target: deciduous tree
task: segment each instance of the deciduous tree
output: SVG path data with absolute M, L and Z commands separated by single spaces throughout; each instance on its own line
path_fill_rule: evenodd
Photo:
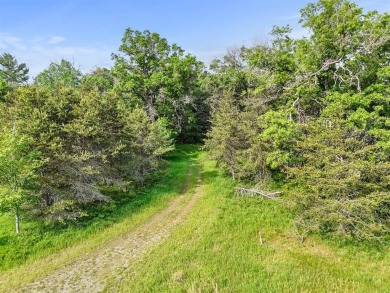
M 15 225 L 16 233 L 20 233 L 20 215 L 22 211 L 27 203 L 37 199 L 34 190 L 34 183 L 36 183 L 37 176 L 36 171 L 42 165 L 42 161 L 38 152 L 34 151 L 29 140 L 26 136 L 18 134 L 14 124 L 10 130 L 3 125 L 0 131 L 0 210 L 8 212 L 12 212 L 15 216 Z

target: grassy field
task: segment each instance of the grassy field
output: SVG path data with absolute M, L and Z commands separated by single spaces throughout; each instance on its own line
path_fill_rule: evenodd
M 233 196 L 234 183 L 216 168 L 214 162 L 207 160 L 206 154 L 200 152 L 193 146 L 182 146 L 169 158 L 170 166 L 165 174 L 153 188 L 145 189 L 143 193 L 115 209 L 114 213 L 108 212 L 80 227 L 73 226 L 66 229 L 43 230 L 35 223 L 24 223 L 22 236 L 13 236 L 12 220 L 2 221 L 0 232 L 0 256 L 2 272 L 0 272 L 0 292 L 8 292 L 13 288 L 40 278 L 76 260 L 90 251 L 98 252 L 104 246 L 140 225 L 167 206 L 170 200 L 188 188 L 187 197 L 194 192 L 200 193 L 189 213 L 169 236 L 143 256 L 131 262 L 129 266 L 107 281 L 105 292 L 390 292 L 390 256 L 388 247 L 371 247 L 366 245 L 338 244 L 333 241 L 311 236 L 301 244 L 292 227 L 293 217 L 279 201 L 264 200 L 251 198 L 238 198 Z M 199 167 L 201 171 L 201 182 L 195 187 Z
M 389 251 L 384 248 L 358 248 L 351 246 L 339 246 L 311 236 L 302 245 L 291 227 L 291 215 L 276 201 L 233 197 L 233 184 L 231 180 L 221 175 L 214 165 L 203 158 L 203 166 L 201 196 L 191 214 L 169 239 L 157 247 L 143 259 L 139 261 L 129 270 L 125 271 L 126 277 L 119 282 L 112 280 L 107 285 L 106 292 L 390 292 L 390 260 Z M 264 243 L 260 244 L 260 232 Z

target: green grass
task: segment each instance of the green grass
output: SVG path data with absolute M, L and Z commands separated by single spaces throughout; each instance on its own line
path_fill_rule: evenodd
M 198 153 L 197 146 L 181 146 L 167 158 L 170 164 L 167 170 L 163 172 L 153 187 L 144 189 L 141 194 L 131 195 L 121 204 L 103 206 L 99 208 L 100 215 L 93 218 L 85 219 L 78 224 L 71 224 L 66 227 L 62 226 L 46 225 L 37 221 L 28 221 L 22 218 L 20 235 L 16 235 L 14 231 L 14 220 L 12 216 L 0 216 L 0 271 L 5 271 L 33 261 L 56 253 L 68 247 L 83 243 L 87 240 L 95 245 L 101 244 L 122 233 L 130 225 L 136 225 L 163 208 L 171 198 L 182 192 L 185 184 L 188 168 L 195 168 L 194 162 Z
M 237 198 L 232 195 L 233 182 L 219 173 L 213 163 L 203 160 L 202 187 L 202 194 L 189 216 L 180 226 L 169 239 L 155 248 L 146 256 L 124 272 L 125 277 L 121 281 L 111 280 L 107 285 L 106 292 L 390 292 L 390 258 L 387 250 L 367 249 L 363 250 L 348 246 L 338 246 L 315 237 L 309 237 L 302 245 L 291 228 L 292 215 L 276 201 L 255 199 Z M 264 243 L 260 244 L 259 233 L 261 233 Z
M 192 170 L 188 196 L 193 192 L 198 168 L 202 170 L 201 194 L 189 214 L 171 235 L 141 258 L 132 262 L 128 268 L 122 271 L 121 279 L 108 280 L 105 292 L 390 292 L 390 256 L 388 247 L 370 247 L 366 244 L 356 246 L 338 243 L 330 239 L 322 239 L 318 236 L 309 236 L 302 245 L 292 229 L 293 215 L 278 201 L 233 197 L 234 183 L 220 172 L 211 161 L 207 161 L 204 153 L 200 154 L 194 146 L 182 146 L 169 159 L 170 167 L 154 187 L 148 189 L 128 203 L 118 207 L 113 215 L 95 219 L 84 226 L 56 230 L 39 238 L 36 243 L 28 242 L 31 248 L 15 242 L 16 248 L 9 247 L 9 242 L 0 245 L 2 258 L 9 260 L 8 268 L 0 279 L 0 292 L 8 292 L 22 284 L 38 279 L 63 266 L 74 261 L 84 254 L 97 249 L 135 228 L 166 206 L 170 200 L 184 190 L 187 171 Z M 1 237 L 13 234 L 12 220 L 1 226 Z M 15 257 L 5 255 L 3 249 L 15 250 L 23 256 L 21 261 L 12 261 Z M 28 224 L 34 227 L 34 223 L 24 223 L 23 237 L 36 234 L 38 230 L 28 231 Z M 264 243 L 260 243 L 260 232 Z

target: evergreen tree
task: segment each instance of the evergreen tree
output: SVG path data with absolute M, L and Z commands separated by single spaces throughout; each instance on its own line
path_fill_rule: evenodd
M 18 63 L 14 56 L 8 53 L 3 53 L 0 57 L 0 78 L 8 83 L 12 87 L 20 85 L 26 84 L 29 78 L 28 74 L 29 70 L 25 63 L 18 64 Z
M 205 146 L 210 152 L 211 157 L 216 160 L 219 166 L 226 169 L 230 173 L 234 180 L 237 178 L 238 168 L 238 158 L 240 149 L 244 149 L 245 141 L 239 128 L 240 116 L 240 111 L 231 94 L 227 94 L 219 103 L 218 108 L 214 110 L 213 115 L 212 126 L 210 130 L 207 134 L 207 139 L 205 143 Z

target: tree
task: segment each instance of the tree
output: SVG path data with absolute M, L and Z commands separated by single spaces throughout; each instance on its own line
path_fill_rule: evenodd
M 119 79 L 121 88 L 124 92 L 129 93 L 132 99 L 135 99 L 135 103 L 140 103 L 144 106 L 146 114 L 154 121 L 158 116 L 156 108 L 156 101 L 160 96 L 160 92 L 163 87 L 165 78 L 163 74 L 163 68 L 172 54 L 181 54 L 182 50 L 176 46 L 171 47 L 165 38 L 161 38 L 159 34 L 148 31 L 141 32 L 132 30 L 127 28 L 122 39 L 122 44 L 119 49 L 124 55 L 112 55 L 115 62 L 114 73 Z
M 167 121 L 173 124 L 173 128 L 178 134 L 180 141 L 197 141 L 205 134 L 205 129 L 200 126 L 201 122 L 199 116 L 204 116 L 202 117 L 208 119 L 208 108 L 206 102 L 206 96 L 201 87 L 200 83 L 201 73 L 204 65 L 193 56 L 189 55 L 183 56 L 175 55 L 170 57 L 167 63 L 164 67 L 163 72 L 165 79 L 161 93 L 161 98 L 156 101 L 156 107 L 158 115 L 167 119 Z
M 290 181 L 301 187 L 300 191 L 294 193 L 293 200 L 297 208 L 298 217 L 296 223 L 302 234 L 310 232 L 317 232 L 333 234 L 344 237 L 352 237 L 356 239 L 376 240 L 382 238 L 390 232 L 389 210 L 390 194 L 388 188 L 390 172 L 389 155 L 379 147 L 373 144 L 375 138 L 361 130 L 347 127 L 344 121 L 336 119 L 325 119 L 321 121 L 313 121 L 306 126 L 307 137 L 298 143 L 297 151 L 302 157 L 301 163 L 288 170 Z
M 171 133 L 164 118 L 160 118 L 154 122 L 140 109 L 134 109 L 125 101 L 112 91 L 100 92 L 98 88 L 80 87 L 81 88 L 59 87 L 54 90 L 33 85 L 18 88 L 9 94 L 6 107 L 2 107 L 2 116 L 11 121 L 15 121 L 21 134 L 28 138 L 34 149 L 40 152 L 44 162 L 37 171 L 38 197 L 30 213 L 41 218 L 63 222 L 76 219 L 86 215 L 85 207 L 91 204 L 101 204 L 111 199 L 101 191 L 100 187 L 110 185 L 116 187 L 142 185 L 155 172 L 161 167 L 162 156 L 173 148 Z
M 8 53 L 3 53 L 0 57 L 0 79 L 2 79 L 12 86 L 21 85 L 27 83 L 29 78 L 28 74 L 29 70 L 25 63 L 18 64 L 18 63 L 14 56 Z
M 33 186 L 37 178 L 36 170 L 41 166 L 42 162 L 39 153 L 32 149 L 31 144 L 26 136 L 20 135 L 13 129 L 12 134 L 8 129 L 3 128 L 0 133 L 0 209 L 4 211 L 12 211 L 15 216 L 15 225 L 16 233 L 20 233 L 20 214 L 25 204 L 33 199 L 37 199 L 34 196 Z
M 80 110 L 82 97 L 76 89 L 67 87 L 58 88 L 55 92 L 46 88 L 38 88 L 34 86 L 25 86 L 17 89 L 11 93 L 9 103 L 4 116 L 17 122 L 19 132 L 29 138 L 35 149 L 41 153 L 44 162 L 39 169 L 39 192 L 40 196 L 33 212 L 36 216 L 62 221 L 79 217 L 84 214 L 81 208 L 82 204 L 106 200 L 107 198 L 99 192 L 96 184 L 100 165 L 95 162 L 100 162 L 95 150 L 91 144 L 96 132 L 101 130 L 88 118 L 95 117 L 94 105 L 89 105 L 89 108 Z
M 1 78 L 0 79 L 0 101 L 2 101 L 7 93 L 10 89 L 10 88 L 6 81 Z
M 195 107 L 205 96 L 201 91 L 199 77 L 202 73 L 203 64 L 190 55 L 184 55 L 184 51 L 175 44 L 169 45 L 167 40 L 156 33 L 146 30 L 142 32 L 128 28 L 125 31 L 119 51 L 123 54 L 113 54 L 112 56 L 115 61 L 113 73 L 118 80 L 116 91 L 127 99 L 133 107 L 141 106 L 152 121 L 156 121 L 160 116 L 168 119 L 171 128 L 175 129 L 178 134 L 185 132 L 192 119 L 196 119 L 194 114 L 196 111 Z
M 297 207 L 297 222 L 308 232 L 322 232 L 360 239 L 383 239 L 390 230 L 388 189 L 390 169 L 389 160 L 390 141 L 389 78 L 390 15 L 376 12 L 365 12 L 356 5 L 345 0 L 320 0 L 315 3 L 311 3 L 301 10 L 301 23 L 312 32 L 310 37 L 294 40 L 289 35 L 291 31 L 289 27 L 273 27 L 271 42 L 231 51 L 221 60 L 214 61 L 211 67 L 213 72 L 207 76 L 205 81 L 211 96 L 212 111 L 211 129 L 207 135 L 206 146 L 219 165 L 230 172 L 234 179 L 247 180 L 253 184 L 268 178 L 274 184 L 287 184 L 293 196 L 285 199 Z
M 246 47 L 241 47 L 239 48 L 233 48 L 229 50 L 222 60 L 216 59 L 213 60 L 210 67 L 212 74 L 208 74 L 205 81 L 207 89 L 210 93 L 210 104 L 213 106 L 217 106 L 220 99 L 222 99 L 225 93 L 229 93 L 238 101 L 248 96 L 250 90 L 251 84 L 248 77 L 249 71 L 249 67 L 246 58 Z
M 134 109 L 126 115 L 124 122 L 125 122 L 123 132 L 126 144 L 128 145 L 129 152 L 125 164 L 126 169 L 125 176 L 137 184 L 142 186 L 147 179 L 149 179 L 152 174 L 159 169 L 162 156 L 166 153 L 174 149 L 171 132 L 169 130 L 165 119 L 161 118 L 156 121 L 151 121 L 150 117 L 147 116 L 142 109 Z
M 35 84 L 40 87 L 45 87 L 51 89 L 62 87 L 76 87 L 80 84 L 81 80 L 82 74 L 80 70 L 76 69 L 72 63 L 64 59 L 63 59 L 58 63 L 52 62 L 47 69 L 37 75 L 35 79 Z
M 239 108 L 236 103 L 232 95 L 228 94 L 219 102 L 218 108 L 214 109 L 213 115 L 212 126 L 211 130 L 207 134 L 207 139 L 205 142 L 205 146 L 210 152 L 211 157 L 217 161 L 218 165 L 227 170 L 233 178 L 234 181 L 237 177 L 239 160 L 238 159 L 240 150 L 245 148 L 246 141 L 241 130 L 240 132 L 239 122 L 241 119 Z
M 305 53 L 311 55 L 309 59 L 313 60 L 317 65 L 316 70 L 309 75 L 315 77 L 325 91 L 335 86 L 343 90 L 353 89 L 359 91 L 376 81 L 376 71 L 382 66 L 388 63 L 388 51 L 390 43 L 389 26 L 389 14 L 381 15 L 377 12 L 373 11 L 363 14 L 363 9 L 346 0 L 321 0 L 315 3 L 311 3 L 301 10 L 301 21 L 304 27 L 309 28 L 312 33 L 310 39 L 313 49 Z
M 84 88 L 89 89 L 97 88 L 100 93 L 110 90 L 114 87 L 114 78 L 111 73 L 107 68 L 97 68 L 90 73 L 91 74 L 87 74 L 81 79 L 81 84 Z

